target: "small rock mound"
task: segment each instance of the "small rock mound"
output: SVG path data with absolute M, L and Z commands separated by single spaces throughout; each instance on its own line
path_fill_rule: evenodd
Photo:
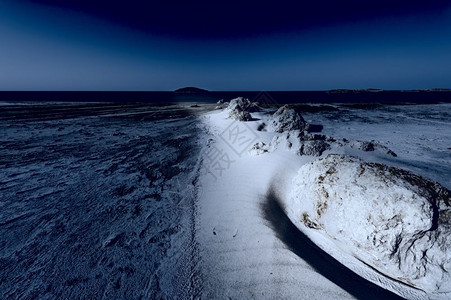
M 286 211 L 292 221 L 298 226 L 303 226 L 320 231 L 340 245 L 347 245 L 341 249 L 389 277 L 441 297 L 446 293 L 451 293 L 451 220 L 450 191 L 436 183 L 407 171 L 374 163 L 368 163 L 353 157 L 341 155 L 329 155 L 325 158 L 316 160 L 302 167 L 293 181 L 294 186 L 286 204 Z
M 215 110 L 216 109 L 224 109 L 228 107 L 229 103 L 228 101 L 224 101 L 224 99 L 220 99 L 216 104 Z
M 237 109 L 231 110 L 229 113 L 229 118 L 234 119 L 240 121 L 248 121 L 252 120 L 252 116 L 251 115 L 248 111 L 244 111 L 238 108 Z
M 254 144 L 252 148 L 249 150 L 249 154 L 254 155 L 260 155 L 268 152 L 269 147 L 263 142 L 259 142 L 255 144 Z
M 250 112 L 254 112 L 258 110 L 258 106 L 257 104 L 250 101 L 247 98 L 239 97 L 238 98 L 232 99 L 229 104 L 228 103 L 227 109 L 229 112 L 229 118 L 230 118 L 241 121 L 248 121 L 252 120 L 252 116 L 251 116 Z
M 232 110 L 236 109 L 240 109 L 244 111 L 253 112 L 255 112 L 259 110 L 258 104 L 254 102 L 251 102 L 249 99 L 241 97 L 237 97 L 239 98 L 232 99 L 229 104 L 227 108 L 227 109 Z
M 356 148 L 362 151 L 367 152 L 378 150 L 379 150 L 394 157 L 397 157 L 397 154 L 391 150 L 387 147 L 380 144 L 374 141 L 355 141 L 351 143 L 351 147 Z
M 320 140 L 313 140 L 309 141 L 304 141 L 301 145 L 301 146 L 298 150 L 297 154 L 299 155 L 316 156 L 320 156 L 322 155 L 324 151 L 329 150 L 331 149 L 330 144 L 324 141 Z
M 260 142 L 255 144 L 249 154 L 258 155 L 274 151 L 277 149 L 284 149 L 296 153 L 297 155 L 320 156 L 327 150 L 331 149 L 329 142 L 334 140 L 326 135 L 316 135 L 306 134 L 297 130 L 292 131 L 288 131 L 274 137 L 268 146 L 267 144 Z
M 271 127 L 274 132 L 282 132 L 294 130 L 298 130 L 303 131 L 307 129 L 307 123 L 299 113 L 298 113 L 288 105 L 284 105 L 277 110 L 273 115 L 273 119 L 271 123 Z

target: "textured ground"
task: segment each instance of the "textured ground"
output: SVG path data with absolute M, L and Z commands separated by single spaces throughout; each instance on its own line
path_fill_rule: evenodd
M 282 183 L 313 157 L 293 157 L 281 152 L 270 157 L 246 155 L 246 139 L 231 147 L 229 128 L 232 120 L 196 118 L 205 107 L 156 106 L 137 104 L 71 104 L 9 105 L 1 104 L 0 113 L 0 298 L 109 298 L 118 299 L 187 297 L 224 298 L 320 298 L 386 298 L 395 296 L 363 280 L 315 246 L 292 225 L 274 199 L 271 184 Z M 335 137 L 362 140 L 374 139 L 397 153 L 399 157 L 381 156 L 375 152 L 368 153 L 367 159 L 405 168 L 437 181 L 449 188 L 451 184 L 450 125 L 449 104 L 422 106 L 305 107 L 304 118 L 312 123 L 324 124 L 324 133 Z M 257 131 L 258 123 L 254 122 L 245 129 L 251 139 L 271 141 L 270 133 Z M 207 138 L 211 138 L 210 148 L 202 149 Z M 221 161 L 224 170 L 218 168 L 218 157 Z M 198 178 L 198 169 L 202 166 L 202 176 Z
M 421 105 L 345 105 L 323 106 L 321 111 L 307 112 L 308 108 L 302 114 L 307 121 L 324 125 L 323 133 L 338 138 L 344 138 L 356 140 L 374 140 L 386 146 L 399 155 L 395 158 L 383 158 L 373 157 L 373 161 L 385 163 L 410 170 L 440 183 L 449 189 L 451 188 L 451 147 L 449 142 L 451 138 L 451 104 L 446 102 L 441 104 Z
M 244 147 L 250 149 L 255 142 L 262 142 L 268 145 L 277 133 L 259 130 L 263 122 L 269 124 L 270 112 L 252 113 L 252 121 L 244 122 L 231 118 L 227 110 L 218 111 L 205 115 L 204 120 L 211 132 L 211 142 L 204 156 L 204 164 L 211 167 L 202 179 L 203 193 L 199 201 L 199 239 L 205 298 L 235 298 L 296 299 L 300 297 L 312 299 L 341 299 L 346 298 L 379 299 L 398 299 L 397 295 L 377 285 L 378 281 L 365 280 L 347 267 L 349 261 L 336 259 L 336 253 L 329 253 L 330 245 L 316 245 L 290 222 L 281 205 L 291 187 L 291 180 L 301 166 L 317 158 L 312 156 L 300 156 L 283 148 L 258 155 L 251 155 Z M 337 138 L 368 141 L 373 139 L 392 149 L 399 156 L 395 157 L 385 151 L 371 151 L 367 152 L 349 147 L 334 147 L 326 152 L 337 151 L 341 154 L 356 155 L 364 159 L 402 167 L 447 185 L 451 174 L 451 162 L 448 142 L 450 137 L 451 120 L 449 113 L 449 105 L 383 106 L 376 105 L 354 106 L 330 105 L 326 106 L 304 105 L 302 114 L 308 122 L 324 125 L 324 133 Z
M 40 105 L 0 106 L 0 298 L 27 299 L 38 297 L 55 298 L 140 298 L 158 298 L 167 295 L 194 295 L 199 291 L 194 275 L 197 271 L 197 249 L 195 245 L 193 228 L 195 189 L 195 173 L 199 149 L 197 120 L 191 111 L 175 106 L 160 107 L 146 105 L 88 104 L 60 104 L 56 105 Z

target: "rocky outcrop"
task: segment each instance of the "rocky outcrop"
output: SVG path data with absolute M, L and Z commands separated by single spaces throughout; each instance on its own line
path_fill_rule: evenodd
M 257 110 L 259 109 L 257 104 L 250 101 L 247 98 L 239 97 L 238 98 L 232 99 L 229 104 L 228 103 L 227 109 L 229 112 L 229 118 L 230 118 L 241 121 L 248 121 L 252 120 L 252 117 L 250 113 L 251 112 L 259 111 Z
M 240 121 L 248 121 L 252 120 L 252 118 L 251 114 L 247 111 L 242 110 L 240 107 L 238 107 L 233 110 L 231 110 L 230 109 L 228 118 L 234 119 Z
M 390 278 L 422 290 L 430 294 L 442 297 L 446 293 L 451 293 L 451 214 L 450 191 L 436 183 L 407 171 L 374 163 L 368 163 L 353 157 L 341 155 L 329 155 L 325 158 L 316 160 L 302 167 L 293 181 L 293 188 L 287 200 L 286 207 L 287 214 L 297 226 L 301 226 L 322 232 L 341 247 L 344 251 Z
M 297 155 L 320 156 L 327 150 L 331 149 L 329 142 L 334 140 L 326 135 L 315 135 L 307 134 L 298 130 L 293 131 L 288 131 L 274 137 L 271 142 L 267 145 L 261 142 L 255 144 L 249 153 L 253 155 L 258 155 L 274 151 L 278 149 L 284 149 L 296 153 Z
M 216 104 L 215 110 L 216 109 L 224 109 L 228 107 L 229 103 L 228 101 L 224 101 L 224 99 L 220 99 Z
M 249 154 L 254 155 L 260 155 L 268 152 L 269 150 L 269 148 L 265 143 L 261 142 L 257 142 L 259 143 L 254 144 L 252 148 L 249 150 Z
M 356 148 L 362 151 L 367 152 L 378 150 L 397 158 L 397 154 L 395 153 L 387 147 L 380 144 L 374 141 L 354 141 L 350 143 L 351 147 Z
M 374 141 L 366 142 L 368 141 L 350 141 L 346 139 L 335 139 L 329 136 L 321 134 L 314 134 L 304 131 L 294 130 L 292 131 L 286 131 L 276 135 L 268 145 L 258 143 L 254 145 L 255 148 L 250 153 L 254 155 L 259 155 L 268 152 L 272 152 L 278 149 L 283 149 L 288 150 L 302 156 L 304 155 L 311 156 L 321 156 L 326 150 L 331 150 L 333 145 L 337 149 L 348 147 L 357 149 L 364 152 L 375 151 L 379 151 L 380 153 L 396 157 L 398 155 L 387 147 L 380 144 Z M 259 152 L 255 149 L 260 149 Z
M 254 112 L 259 111 L 259 108 L 257 103 L 253 102 L 252 103 L 249 99 L 241 97 L 237 97 L 239 98 L 232 99 L 229 104 L 228 107 L 229 110 L 240 109 L 244 111 L 250 112 Z
M 337 148 L 344 147 L 354 148 L 364 152 L 377 151 L 396 157 L 397 155 L 390 149 L 374 141 L 350 141 L 345 139 L 337 140 L 322 134 L 313 133 L 322 131 L 322 125 L 314 125 L 307 123 L 297 111 L 288 105 L 284 105 L 277 110 L 273 115 L 268 125 L 262 121 L 257 128 L 258 131 L 270 131 L 279 133 L 272 140 L 268 145 L 263 143 L 256 143 L 249 153 L 253 155 L 258 155 L 274 151 L 279 148 L 288 150 L 302 156 L 320 156 L 326 151 L 332 149 L 332 145 Z M 241 121 L 248 121 L 252 120 L 251 111 L 255 111 L 259 109 L 257 103 L 254 103 L 245 98 L 240 97 L 231 100 L 227 107 L 229 114 L 229 118 Z M 225 105 L 227 102 L 220 100 L 218 107 Z
M 319 140 L 311 140 L 309 141 L 304 141 L 301 145 L 297 152 L 298 155 L 318 156 L 322 155 L 324 151 L 328 150 L 332 147 L 327 142 Z
M 307 127 L 307 122 L 302 118 L 303 117 L 288 105 L 284 105 L 277 110 L 273 115 L 273 118 L 270 124 L 270 128 L 272 131 L 281 133 L 282 132 L 296 130 L 304 131 Z

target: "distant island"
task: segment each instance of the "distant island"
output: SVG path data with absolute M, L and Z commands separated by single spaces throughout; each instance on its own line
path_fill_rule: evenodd
M 334 89 L 327 91 L 327 93 L 336 94 L 343 94 L 350 93 L 348 94 L 367 93 L 374 93 L 383 92 L 387 91 L 387 90 L 372 88 L 369 88 L 365 89 Z M 451 89 L 443 88 L 433 88 L 429 89 L 425 89 L 405 90 L 388 90 L 390 92 L 410 92 L 408 93 L 417 92 L 450 92 L 451 90 Z
M 431 89 L 420 89 L 404 91 L 402 92 L 451 92 L 451 89 L 443 88 L 433 88 Z
M 204 89 L 193 87 L 183 87 L 185 88 L 181 88 L 174 91 L 176 93 L 206 93 L 209 91 Z
M 381 92 L 385 91 L 382 89 L 369 88 L 367 89 L 333 89 L 326 92 L 328 93 L 368 93 Z

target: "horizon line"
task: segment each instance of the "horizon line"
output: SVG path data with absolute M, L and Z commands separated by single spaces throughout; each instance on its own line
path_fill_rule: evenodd
M 451 91 L 451 88 L 428 88 L 406 89 L 393 89 L 371 88 L 334 88 L 332 89 L 306 90 L 240 90 L 242 89 L 234 90 L 205 90 L 205 92 L 191 92 L 191 94 L 201 93 L 218 92 L 317 92 L 340 91 L 359 91 L 376 90 L 381 92 L 388 91 Z M 120 92 L 132 93 L 149 92 L 176 92 L 176 90 L 0 90 L 0 93 L 11 92 Z M 190 92 L 180 92 L 180 94 L 190 94 Z

